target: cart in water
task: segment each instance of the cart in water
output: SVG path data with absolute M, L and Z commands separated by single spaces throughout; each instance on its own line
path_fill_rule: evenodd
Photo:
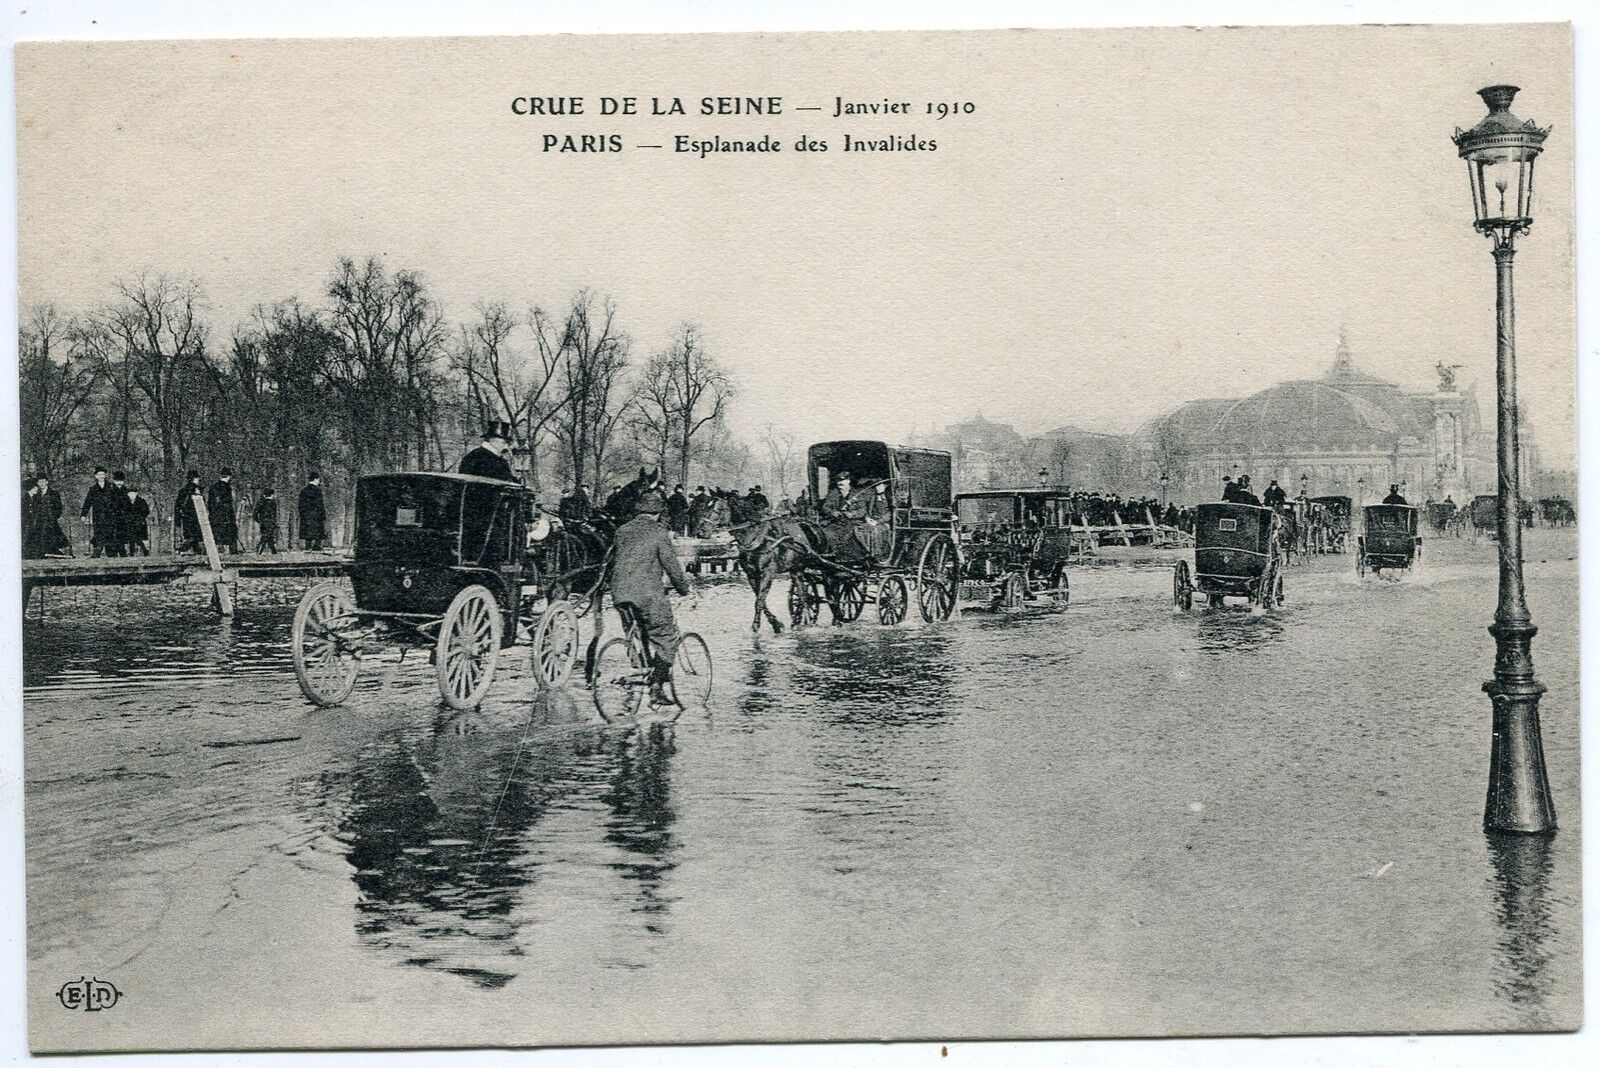
M 411 472 L 363 476 L 356 486 L 355 532 L 349 589 L 339 579 L 316 584 L 304 595 L 297 609 L 291 634 L 294 668 L 304 694 L 317 705 L 339 705 L 355 686 L 364 656 L 392 644 L 430 649 L 441 697 L 451 708 L 466 709 L 479 705 L 491 687 L 502 650 L 522 640 L 531 641 L 533 673 L 541 686 L 560 686 L 570 677 L 580 646 L 578 619 L 564 587 L 552 588 L 539 573 L 537 537 L 549 531 L 536 512 L 532 493 L 519 484 L 459 474 Z
M 1272 508 L 1236 503 L 1204 503 L 1196 508 L 1194 566 L 1181 559 L 1175 566 L 1173 580 L 1174 605 L 1186 611 L 1191 608 L 1196 592 L 1205 596 L 1210 607 L 1221 607 L 1226 597 L 1240 597 L 1265 610 L 1284 602 L 1284 552 L 1279 534 L 1280 517 Z
M 1072 543 L 1068 493 L 1043 489 L 988 489 L 959 494 L 955 498 L 962 562 L 962 598 L 982 601 L 995 608 L 1013 608 L 1045 598 L 1064 605 L 1069 599 L 1068 559 Z
M 879 441 L 845 440 L 814 444 L 808 451 L 808 483 L 817 500 L 826 499 L 840 472 L 848 471 L 853 479 L 847 517 L 825 517 L 812 524 L 814 546 L 804 550 L 801 566 L 791 575 L 789 602 L 791 623 L 797 627 L 816 622 L 821 605 L 828 602 L 838 623 L 858 619 L 867 603 L 875 603 L 879 622 L 890 626 L 906 619 L 913 596 L 923 620 L 933 622 L 949 619 L 957 609 L 962 564 L 957 542 L 951 488 L 951 455 L 937 450 L 897 447 Z
M 1421 555 L 1422 539 L 1418 530 L 1419 512 L 1416 506 L 1378 504 L 1364 506 L 1363 530 L 1357 541 L 1356 564 L 1358 576 L 1370 570 L 1379 575 L 1385 570 L 1398 571 L 1411 569 Z

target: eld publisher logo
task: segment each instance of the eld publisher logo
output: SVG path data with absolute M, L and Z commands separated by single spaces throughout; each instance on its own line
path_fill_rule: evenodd
M 77 980 L 64 983 L 56 995 L 65 1009 L 93 1012 L 111 1008 L 120 1000 L 121 993 L 112 983 L 94 978 L 81 977 Z

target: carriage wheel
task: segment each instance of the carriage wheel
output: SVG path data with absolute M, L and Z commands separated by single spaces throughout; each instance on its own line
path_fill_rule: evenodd
M 1174 568 L 1173 587 L 1174 606 L 1184 611 L 1189 611 L 1192 607 L 1194 591 L 1190 581 L 1190 574 L 1188 565 L 1186 561 L 1178 561 Z
M 798 628 L 816 623 L 820 606 L 820 599 L 812 582 L 805 576 L 797 574 L 791 577 L 788 599 L 791 626 Z
M 1281 574 L 1276 577 L 1274 585 L 1273 596 L 1274 605 L 1281 606 L 1284 602 L 1285 598 L 1284 589 L 1284 579 Z
M 879 623 L 888 626 L 897 625 L 906 618 L 909 604 L 909 593 L 906 581 L 900 575 L 891 575 L 881 580 L 877 600 L 877 608 Z
M 1026 594 L 1026 579 L 1019 573 L 1012 573 L 1006 577 L 1001 596 L 1001 607 L 1011 609 L 1021 607 L 1024 602 Z
M 861 615 L 864 608 L 866 591 L 864 581 L 852 578 L 844 578 L 836 588 L 836 602 L 840 620 L 847 623 L 856 621 Z
M 502 621 L 499 606 L 493 594 L 484 586 L 474 584 L 460 591 L 451 603 L 441 623 L 435 649 L 436 674 L 441 695 L 450 707 L 460 710 L 472 709 L 481 703 L 493 682 L 500 650 Z
M 713 682 L 713 661 L 707 645 L 698 633 L 689 632 L 681 636 L 674 660 L 670 686 L 674 701 L 683 709 L 704 709 L 708 702 Z
M 1065 562 L 1057 562 L 1052 569 L 1049 581 L 1049 592 L 1054 594 L 1059 605 L 1064 606 L 1070 602 L 1070 580 L 1067 566 Z
M 577 658 L 580 644 L 580 633 L 577 615 L 566 601 L 557 601 L 548 605 L 540 617 L 532 640 L 532 664 L 541 687 L 554 688 L 565 685 L 570 677 Z
M 308 699 L 321 707 L 340 704 L 353 688 L 360 670 L 359 653 L 348 633 L 357 621 L 354 599 L 339 581 L 326 581 L 315 585 L 302 597 L 293 621 L 292 646 L 294 669 L 301 688 Z
M 1265 571 L 1257 583 L 1255 595 L 1252 599 L 1254 603 L 1263 609 L 1269 609 L 1274 603 L 1275 590 L 1280 580 L 1280 572 L 1281 568 L 1278 558 L 1270 560 Z
M 614 722 L 635 716 L 648 685 L 649 668 L 639 643 L 624 637 L 616 637 L 601 646 L 594 659 L 592 697 L 598 712 L 608 722 Z
M 917 583 L 919 610 L 925 622 L 935 622 L 949 619 L 955 611 L 959 577 L 960 563 L 954 544 L 947 535 L 937 534 L 928 540 L 922 551 L 918 566 Z

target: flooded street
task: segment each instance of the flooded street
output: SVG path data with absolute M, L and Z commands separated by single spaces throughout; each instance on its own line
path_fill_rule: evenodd
M 1350 555 L 1292 566 L 1281 612 L 1173 611 L 1168 564 L 1106 561 L 1073 569 L 1071 605 L 886 629 L 870 623 L 751 639 L 749 590 L 720 577 L 682 623 L 708 638 L 718 669 L 711 707 L 669 723 L 605 726 L 581 687 L 535 698 L 525 646 L 507 650 L 488 703 L 471 714 L 444 710 L 425 654 L 373 663 L 344 707 L 316 710 L 299 693 L 286 650 L 299 584 L 244 583 L 237 618 L 221 621 L 195 589 L 48 591 L 45 618 L 26 621 L 26 814 L 34 1047 L 314 1043 L 385 1034 L 384 1045 L 471 1044 L 490 1033 L 528 1043 L 971 1034 L 1005 1018 L 1013 1036 L 1565 1028 L 1581 1021 L 1576 534 L 1529 531 L 1526 570 L 1551 781 L 1562 829 L 1553 839 L 1487 840 L 1480 826 L 1488 766 L 1494 545 L 1430 540 L 1422 570 L 1397 582 L 1356 578 Z M 59 983 L 88 973 L 116 983 L 127 1007 L 92 1015 L 51 1012 Z

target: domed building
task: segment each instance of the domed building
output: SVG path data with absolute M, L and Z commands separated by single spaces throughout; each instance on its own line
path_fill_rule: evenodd
M 1145 477 L 1153 481 L 1166 475 L 1171 498 L 1192 501 L 1217 497 L 1225 475 L 1248 474 L 1258 495 L 1275 478 L 1290 496 L 1342 495 L 1372 503 L 1398 482 L 1413 502 L 1450 495 L 1459 503 L 1477 492 L 1493 492 L 1495 465 L 1492 436 L 1484 433 L 1474 392 L 1457 390 L 1452 369 L 1439 364 L 1440 386 L 1434 393 L 1413 393 L 1359 370 L 1342 336 L 1334 362 L 1322 379 L 1285 382 L 1241 399 L 1211 399 L 1192 402 L 1145 426 L 1136 437 L 1136 448 Z

